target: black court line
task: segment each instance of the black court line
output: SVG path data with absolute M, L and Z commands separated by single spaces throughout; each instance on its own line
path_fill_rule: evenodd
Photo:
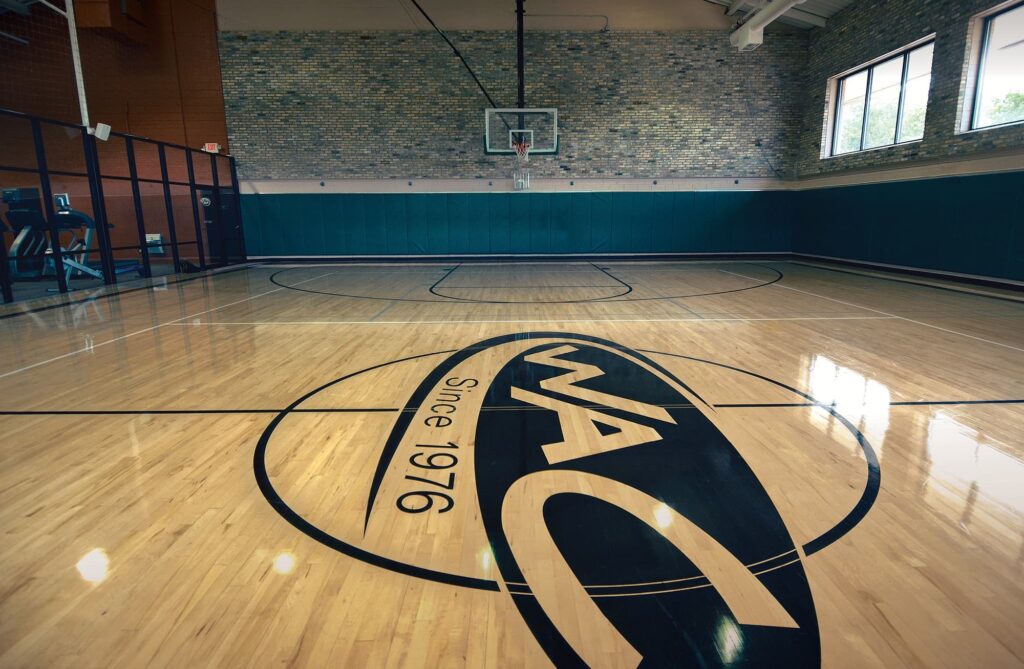
M 102 295 L 91 296 L 80 300 L 71 300 L 63 302 L 10 313 L 0 314 L 0 320 L 8 319 L 56 309 L 75 306 L 121 296 L 127 294 L 160 288 L 170 285 L 174 285 L 236 272 L 250 268 L 248 265 L 237 268 L 221 271 L 209 271 L 197 276 L 159 283 L 152 285 L 113 291 Z
M 428 290 L 433 294 L 446 299 L 436 300 L 412 298 L 388 297 L 359 295 L 302 288 L 282 283 L 277 279 L 280 274 L 302 268 L 287 268 L 274 273 L 268 278 L 270 282 L 280 287 L 301 292 L 347 298 L 380 301 L 443 304 L 568 304 L 636 302 L 671 300 L 722 295 L 746 291 L 769 286 L 784 279 L 784 273 L 773 267 L 752 263 L 740 263 L 734 262 L 728 264 L 743 264 L 768 270 L 776 274 L 775 278 L 755 285 L 727 290 L 693 294 L 639 298 L 629 298 L 617 299 L 632 292 L 632 286 L 614 276 L 608 275 L 628 288 L 627 292 L 614 296 L 573 300 L 543 301 L 517 301 L 475 300 L 467 298 L 459 298 L 448 296 L 435 292 L 435 287 L 463 264 L 451 269 Z M 492 286 L 497 290 L 504 290 L 504 286 Z
M 447 270 L 444 275 L 432 284 L 428 290 L 432 294 L 436 295 L 440 297 L 447 298 L 448 296 L 441 295 L 434 291 L 438 285 L 444 281 L 460 267 L 464 263 L 460 263 L 455 266 Z M 458 298 L 448 298 L 451 299 L 460 299 Z
M 938 406 L 1018 404 L 1024 404 L 1024 399 L 998 399 L 996 400 L 935 400 L 913 401 L 899 401 L 886 403 L 889 406 Z M 806 402 L 802 403 L 751 403 L 729 404 L 716 404 L 714 408 L 773 408 L 796 407 L 810 407 L 835 408 L 837 404 L 826 404 L 815 402 Z
M 447 573 L 413 565 L 375 554 L 334 537 L 303 518 L 288 506 L 275 490 L 266 467 L 265 458 L 270 439 L 276 427 L 287 415 L 316 394 L 339 383 L 377 369 L 412 360 L 453 353 L 456 351 L 439 351 L 395 360 L 350 373 L 326 383 L 306 393 L 273 419 L 261 435 L 253 454 L 253 465 L 256 481 L 265 498 L 284 519 L 309 537 L 335 550 L 372 565 L 413 576 L 442 583 L 491 591 L 501 591 L 497 581 Z M 847 419 L 833 409 L 825 407 L 854 435 L 862 449 L 868 466 L 868 478 L 863 494 L 854 508 L 836 525 L 803 546 L 804 553 L 807 557 L 825 548 L 844 536 L 864 518 L 874 503 L 880 488 L 881 476 L 877 456 L 864 435 Z M 686 359 L 740 372 L 765 381 L 788 390 L 811 401 L 815 398 L 791 387 L 758 374 L 727 365 L 688 356 L 655 351 L 642 351 L 648 353 Z M 462 349 L 459 353 L 485 348 L 494 342 L 489 340 Z
M 558 288 L 619 288 L 619 285 L 576 284 L 572 285 L 545 285 L 501 286 L 500 290 L 528 290 Z M 457 286 L 449 287 L 449 290 L 476 289 L 495 289 L 494 285 L 481 285 L 479 286 Z
M 0 410 L 0 415 L 9 416 L 44 416 L 55 415 L 78 416 L 107 415 L 188 415 L 279 414 L 285 409 L 114 409 L 112 410 Z M 1024 404 L 1024 399 L 997 399 L 995 400 L 935 400 L 890 402 L 887 406 L 945 406 L 968 405 L 1003 405 Z M 387 407 L 374 407 L 370 408 L 295 408 L 290 413 L 405 413 L 407 409 Z M 711 405 L 717 409 L 748 408 L 773 408 L 834 407 L 838 405 L 810 402 L 801 403 L 725 403 Z M 495 411 L 514 410 L 518 411 L 545 410 L 541 407 L 495 406 L 482 409 L 480 411 Z M 655 405 L 665 408 L 697 408 L 692 405 Z M 597 405 L 580 405 L 584 408 L 603 408 Z
M 466 263 L 460 263 L 430 287 L 429 292 L 434 295 L 449 300 L 470 303 L 503 304 L 560 304 L 570 302 L 590 302 L 603 301 L 623 296 L 632 292 L 632 287 L 612 276 L 607 275 L 627 289 L 623 292 L 602 297 L 569 301 L 557 300 L 483 300 L 454 296 L 439 292 L 438 287 L 458 269 L 463 267 Z M 505 290 L 522 288 L 543 289 L 547 286 L 531 287 L 488 286 L 484 288 L 496 290 Z M 464 287 L 451 287 L 456 290 Z M 592 267 L 596 267 L 593 263 L 589 263 Z M 583 287 L 598 287 L 596 286 L 579 286 Z
M 455 353 L 454 349 L 410 356 L 396 360 L 382 363 L 350 373 L 325 383 L 299 397 L 269 423 L 259 439 L 253 453 L 253 473 L 257 484 L 264 497 L 274 510 L 299 531 L 318 542 L 332 549 L 369 564 L 399 573 L 453 585 L 498 592 L 500 588 L 496 581 L 452 574 L 407 564 L 371 552 L 337 538 L 314 525 L 290 508 L 273 486 L 266 466 L 265 457 L 271 436 L 278 425 L 288 414 L 295 411 L 302 403 L 319 393 L 344 381 L 372 371 L 404 362 L 440 355 Z
M 972 291 L 949 286 L 937 285 L 905 279 L 900 279 L 844 269 L 825 267 L 806 261 L 790 261 L 795 264 L 824 271 L 853 275 L 861 277 L 911 285 L 983 298 L 1013 303 L 1024 306 L 1024 299 L 1018 299 L 1006 296 L 999 296 Z M 941 279 L 945 281 L 954 279 Z M 1004 287 L 1001 289 L 1009 289 Z
M 596 269 L 606 275 L 610 278 L 628 289 L 625 294 L 630 294 L 633 290 L 633 286 L 626 282 L 613 275 L 609 272 L 607 268 L 600 267 L 591 261 L 589 264 Z
M 72 416 L 107 415 L 218 415 L 241 414 L 280 414 L 285 409 L 141 409 L 135 410 L 125 409 L 118 410 L 0 410 L 0 415 L 17 416 L 65 415 Z M 291 413 L 397 413 L 401 410 L 397 408 L 312 408 L 308 409 L 294 409 Z

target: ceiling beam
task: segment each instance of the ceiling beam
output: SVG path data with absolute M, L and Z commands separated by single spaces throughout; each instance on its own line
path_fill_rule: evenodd
M 793 8 L 783 14 L 783 17 L 790 19 L 794 22 L 799 22 L 800 26 L 811 27 L 825 27 L 827 23 L 827 18 L 806 11 L 801 9 Z M 704 0 L 710 3 L 726 7 L 726 15 L 733 16 L 741 12 L 746 15 L 750 14 L 753 10 L 753 8 L 746 9 L 746 5 L 751 4 L 751 0 Z
M 817 27 L 825 27 L 827 22 L 825 18 L 798 8 L 794 8 L 787 11 L 783 16 Z
M 746 5 L 747 0 L 732 0 L 728 6 L 726 11 L 726 15 L 734 15 Z

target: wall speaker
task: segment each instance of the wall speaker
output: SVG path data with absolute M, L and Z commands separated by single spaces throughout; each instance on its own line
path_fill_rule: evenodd
M 109 138 L 111 130 L 111 126 L 103 123 L 98 123 L 92 133 L 98 139 L 102 141 L 107 141 Z

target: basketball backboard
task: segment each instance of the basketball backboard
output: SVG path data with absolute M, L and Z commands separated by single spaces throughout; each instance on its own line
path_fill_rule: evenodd
M 530 144 L 529 154 L 557 154 L 559 147 L 558 124 L 558 110 L 554 108 L 512 108 L 500 109 L 490 108 L 485 110 L 485 154 L 516 154 L 515 144 L 524 140 Z

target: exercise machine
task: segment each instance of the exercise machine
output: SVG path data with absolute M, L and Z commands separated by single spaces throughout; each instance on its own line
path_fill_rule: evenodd
M 32 188 L 5 189 L 2 193 L 3 202 L 8 205 L 7 222 L 15 237 L 9 250 L 10 276 L 11 280 L 38 280 L 57 271 L 49 243 L 47 232 L 50 228 L 46 220 L 38 189 Z M 100 268 L 89 263 L 89 256 L 96 238 L 96 221 L 85 213 L 74 209 L 67 194 L 55 194 L 54 198 L 55 206 L 53 228 L 56 233 L 70 232 L 70 240 L 61 243 L 61 253 L 66 282 L 75 277 L 88 277 L 103 280 L 103 274 Z M 118 262 L 114 271 L 117 275 L 134 272 L 142 273 L 142 264 L 136 261 Z
M 38 189 L 32 188 L 3 189 L 0 199 L 8 208 L 6 215 L 7 223 L 14 237 L 8 252 L 11 280 L 28 280 L 41 278 L 45 264 L 44 257 L 49 245 L 46 233 L 46 226 Z M 7 231 L 5 226 L 0 227 L 0 231 Z
M 66 282 L 77 276 L 87 276 L 103 280 L 102 270 L 87 263 L 96 235 L 96 221 L 82 212 L 71 207 L 70 199 L 67 194 L 58 194 L 54 196 L 55 206 L 55 222 L 57 230 L 70 232 L 71 237 L 66 246 L 61 247 Z M 134 261 L 115 264 L 115 275 L 137 272 L 142 276 L 142 264 Z M 47 268 L 54 264 L 51 258 L 47 258 Z M 113 224 L 108 224 L 107 228 L 113 228 Z M 47 255 L 52 255 L 51 251 L 47 250 Z

